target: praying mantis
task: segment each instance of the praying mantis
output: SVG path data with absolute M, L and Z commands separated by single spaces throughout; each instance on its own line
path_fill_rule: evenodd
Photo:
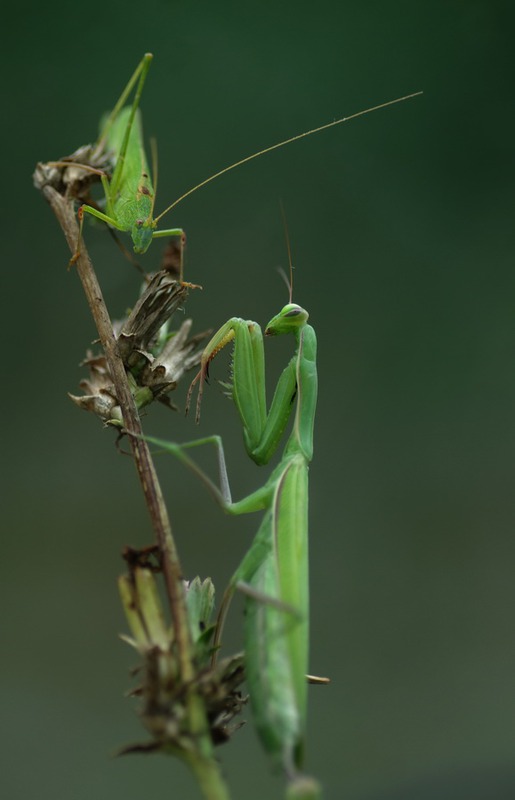
M 105 198 L 105 212 L 86 203 L 81 204 L 78 212 L 80 227 L 77 247 L 71 263 L 75 262 L 79 256 L 84 217 L 87 213 L 119 231 L 130 233 L 135 253 L 142 254 L 146 252 L 155 238 L 171 236 L 184 236 L 182 228 L 158 229 L 158 222 L 170 211 L 192 193 L 229 171 L 267 153 L 310 135 L 372 112 L 418 96 L 423 92 L 412 93 L 333 121 L 289 138 L 250 155 L 218 171 L 184 193 L 154 218 L 157 153 L 153 145 L 153 177 L 150 173 L 144 148 L 142 128 L 139 107 L 144 85 L 153 56 L 146 52 L 111 112 L 102 123 L 100 137 L 93 151 L 93 164 L 100 153 L 108 151 L 114 171 L 110 179 L 104 171 L 87 165 L 74 164 L 100 176 Z M 132 105 L 124 105 L 135 86 L 135 90 Z M 50 162 L 56 165 L 73 166 L 73 162 Z
M 321 795 L 317 781 L 302 774 L 306 719 L 309 629 L 308 552 L 308 471 L 313 452 L 313 434 L 317 394 L 316 337 L 313 327 L 308 324 L 308 311 L 292 302 L 290 287 L 290 302 L 265 326 L 265 336 L 292 334 L 295 341 L 295 352 L 280 376 L 269 411 L 266 406 L 264 342 L 261 327 L 256 322 L 233 317 L 213 335 L 203 353 L 200 370 L 190 387 L 189 400 L 194 385 L 198 383 L 197 420 L 210 363 L 224 346 L 233 343 L 232 381 L 230 392 L 241 420 L 246 452 L 259 465 L 266 464 L 277 450 L 295 401 L 294 420 L 280 462 L 262 487 L 240 501 L 232 502 L 221 438 L 213 436 L 180 445 L 151 437 L 147 439 L 176 456 L 198 474 L 227 514 L 238 515 L 263 510 L 263 519 L 251 546 L 229 583 L 221 604 L 214 643 L 215 660 L 228 607 L 236 589 L 241 589 L 246 598 L 245 633 L 245 669 L 256 726 L 265 750 L 281 765 L 289 781 L 288 796 L 289 800 L 314 800 Z M 219 489 L 186 452 L 190 448 L 205 444 L 213 444 L 217 451 L 220 475 Z

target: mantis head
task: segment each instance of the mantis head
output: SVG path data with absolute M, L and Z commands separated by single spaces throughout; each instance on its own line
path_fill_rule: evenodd
M 153 233 L 153 227 L 145 220 L 137 219 L 131 230 L 131 235 L 135 253 L 140 254 L 145 253 L 151 244 Z
M 265 331 L 265 335 L 278 335 L 290 333 L 294 333 L 306 325 L 309 315 L 307 311 L 298 305 L 293 303 L 288 303 L 277 315 L 272 318 L 266 327 Z

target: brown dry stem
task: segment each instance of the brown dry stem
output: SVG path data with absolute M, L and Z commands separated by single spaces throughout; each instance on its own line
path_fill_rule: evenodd
M 117 344 L 111 320 L 93 266 L 83 242 L 81 242 L 81 251 L 74 264 L 83 287 L 106 358 L 121 410 L 124 427 L 134 435 L 128 437 L 161 557 L 164 578 L 177 649 L 178 666 L 183 684 L 194 686 L 195 673 L 180 562 L 172 534 L 170 520 L 148 446 L 142 435 L 141 423 Z M 228 800 L 229 795 L 213 753 L 205 709 L 201 698 L 192 689 L 187 700 L 190 733 L 196 743 L 192 752 L 182 754 L 195 774 L 205 797 L 211 800 Z M 62 229 L 71 252 L 75 254 L 79 233 L 72 200 L 59 192 L 45 180 L 45 165 L 39 165 L 34 180 L 52 209 Z

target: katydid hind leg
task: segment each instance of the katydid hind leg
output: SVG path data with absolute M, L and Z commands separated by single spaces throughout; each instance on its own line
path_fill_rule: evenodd
M 115 120 L 124 106 L 128 98 L 138 79 L 140 79 L 140 83 L 135 109 L 138 107 L 144 82 L 153 57 L 152 53 L 146 53 L 141 60 L 133 74 L 129 80 L 113 108 L 109 114 L 103 127 L 98 142 L 97 149 L 101 149 L 104 146 L 110 130 Z M 143 83 L 141 83 L 141 78 L 143 78 Z
M 129 82 L 128 86 L 117 103 L 108 121 L 108 125 L 111 126 L 122 108 L 126 98 L 130 93 L 135 82 L 139 78 L 121 146 L 117 156 L 115 168 L 110 184 L 110 194 L 112 199 L 116 198 L 122 180 L 125 161 L 129 140 L 134 122 L 136 113 L 139 106 L 145 81 L 152 58 L 152 54 L 146 54 Z M 107 136 L 108 130 L 102 135 Z

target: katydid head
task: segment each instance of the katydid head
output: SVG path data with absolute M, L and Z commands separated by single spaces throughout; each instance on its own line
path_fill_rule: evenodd
M 131 230 L 131 234 L 134 252 L 138 254 L 142 254 L 146 252 L 151 243 L 153 235 L 153 228 L 152 224 L 149 224 L 148 220 L 141 219 L 137 219 Z
M 305 309 L 294 303 L 288 303 L 280 312 L 271 319 L 265 329 L 265 335 L 278 335 L 291 333 L 295 333 L 306 325 L 310 314 Z

